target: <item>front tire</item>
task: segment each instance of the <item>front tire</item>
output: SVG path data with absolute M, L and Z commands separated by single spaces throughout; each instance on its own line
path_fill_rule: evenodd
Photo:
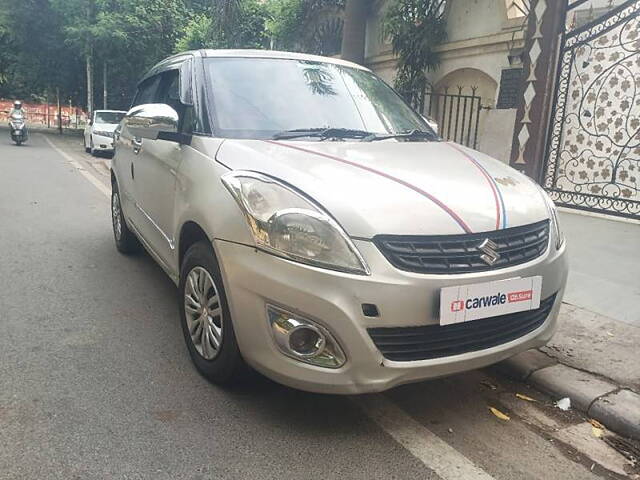
M 118 251 L 124 254 L 128 254 L 137 253 L 140 249 L 141 246 L 137 238 L 133 232 L 129 230 L 124 217 L 121 205 L 119 191 L 116 183 L 112 183 L 112 190 L 111 201 L 112 223 L 115 243 Z
M 206 378 L 216 384 L 229 384 L 240 379 L 246 370 L 246 366 L 239 351 L 219 267 L 211 245 L 204 242 L 198 242 L 190 247 L 186 253 L 181 267 L 179 287 L 180 296 L 179 301 L 181 323 L 185 340 L 190 356 L 198 371 Z

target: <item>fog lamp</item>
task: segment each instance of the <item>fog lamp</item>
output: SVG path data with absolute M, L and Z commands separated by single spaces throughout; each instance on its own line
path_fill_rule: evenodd
M 313 321 L 274 306 L 268 305 L 267 310 L 268 318 L 274 340 L 280 351 L 286 355 L 302 362 L 328 368 L 338 368 L 345 364 L 346 358 L 344 353 L 337 342 L 326 328 Z
M 289 332 L 289 346 L 291 350 L 302 356 L 307 356 L 311 357 L 321 353 L 325 345 L 325 337 L 317 328 L 305 325 L 302 325 L 295 328 Z

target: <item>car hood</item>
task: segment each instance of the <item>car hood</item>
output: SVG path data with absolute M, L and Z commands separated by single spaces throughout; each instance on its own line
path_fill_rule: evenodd
M 345 229 L 351 237 L 370 238 L 378 234 L 419 235 L 454 234 L 489 231 L 533 223 L 549 217 L 543 197 L 534 182 L 510 167 L 481 153 L 450 142 L 402 142 L 394 140 L 374 142 L 333 142 L 226 140 L 217 152 L 217 159 L 231 169 L 256 171 L 281 179 L 307 194 L 324 207 Z
M 98 131 L 102 131 L 113 132 L 117 128 L 118 124 L 97 123 L 96 122 L 93 126 L 93 130 L 94 132 Z

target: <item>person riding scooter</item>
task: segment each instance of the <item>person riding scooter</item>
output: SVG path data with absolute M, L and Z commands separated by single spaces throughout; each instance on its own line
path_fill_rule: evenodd
M 26 109 L 23 108 L 22 101 L 16 100 L 12 108 L 9 113 L 9 124 L 11 131 L 11 138 L 19 145 L 27 140 L 28 136 L 28 132 L 26 126 Z
M 23 106 L 22 102 L 18 100 L 15 100 L 12 109 L 10 110 L 9 115 L 10 117 L 16 114 L 19 116 L 25 116 L 26 118 L 26 110 Z

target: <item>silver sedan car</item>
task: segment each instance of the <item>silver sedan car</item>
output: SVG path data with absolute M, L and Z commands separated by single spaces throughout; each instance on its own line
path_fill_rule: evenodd
M 179 287 L 180 322 L 191 358 L 202 375 L 217 383 L 233 382 L 248 366 L 279 382 L 299 389 L 329 393 L 357 393 L 381 391 L 399 385 L 485 366 L 548 342 L 555 330 L 567 275 L 566 247 L 553 204 L 538 184 L 502 163 L 463 146 L 440 139 L 427 122 L 367 68 L 339 60 L 284 52 L 203 50 L 176 55 L 155 66 L 141 81 L 132 107 L 117 130 L 112 175 L 112 212 L 115 242 L 121 253 L 133 253 L 143 246 Z

